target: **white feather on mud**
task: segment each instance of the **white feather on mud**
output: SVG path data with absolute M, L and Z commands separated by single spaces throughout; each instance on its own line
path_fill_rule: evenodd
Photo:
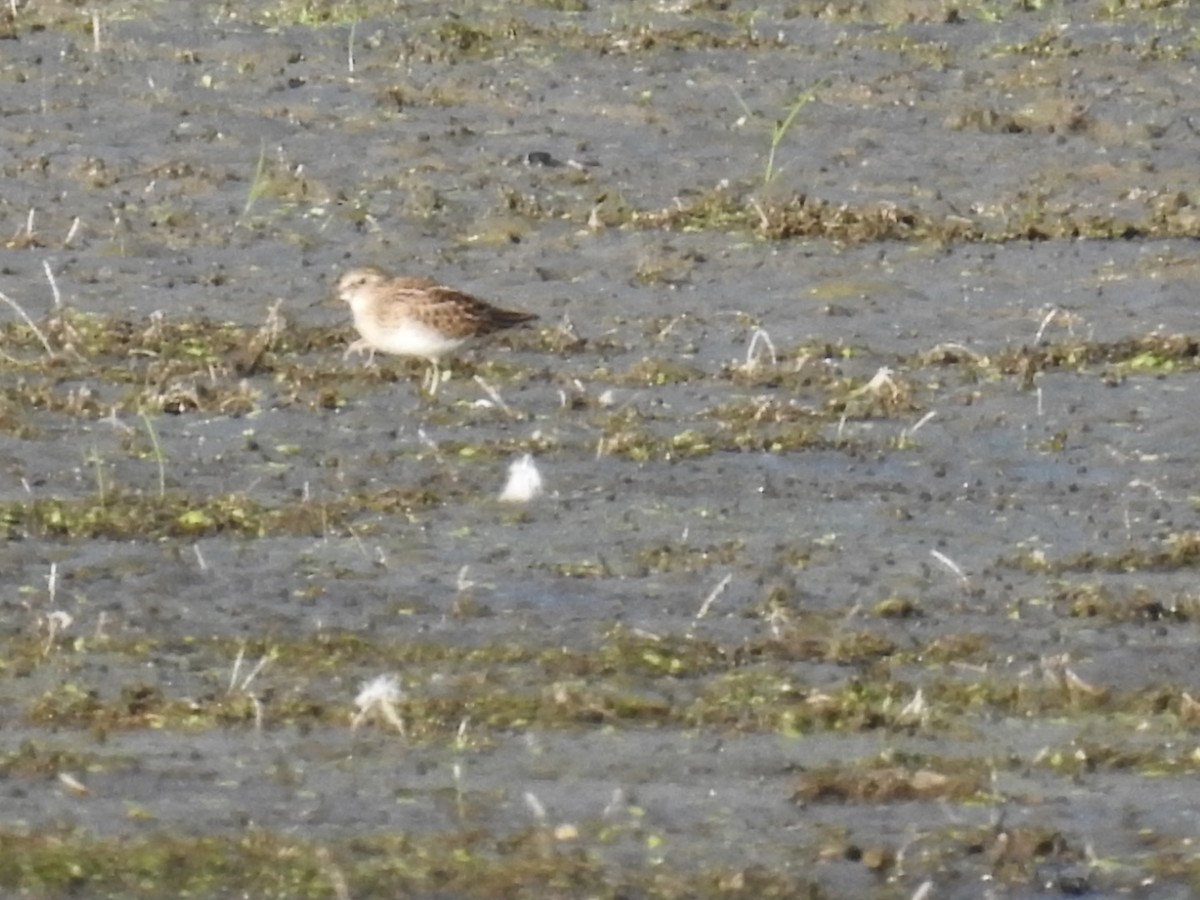
M 499 497 L 500 501 L 522 503 L 530 501 L 541 495 L 544 491 L 544 485 L 542 477 L 530 454 L 525 454 L 510 465 L 507 482 Z

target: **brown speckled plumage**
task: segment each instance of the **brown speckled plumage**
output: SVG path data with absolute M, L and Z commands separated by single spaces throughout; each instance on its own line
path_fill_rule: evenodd
M 482 336 L 536 319 L 535 314 L 498 308 L 475 297 L 425 278 L 395 277 L 380 268 L 370 266 L 349 270 L 338 281 L 336 294 L 350 305 L 356 327 L 362 337 L 348 348 L 347 353 L 369 351 L 421 357 L 432 363 L 432 391 L 436 391 L 439 359 L 472 338 Z

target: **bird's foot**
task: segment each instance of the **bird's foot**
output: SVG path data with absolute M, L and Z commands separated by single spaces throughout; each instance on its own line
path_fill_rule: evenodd
M 356 355 L 361 356 L 367 353 L 368 357 L 366 363 L 367 367 L 375 365 L 375 351 L 366 340 L 360 338 L 349 345 L 343 355 L 343 360 L 347 360 L 352 355 Z

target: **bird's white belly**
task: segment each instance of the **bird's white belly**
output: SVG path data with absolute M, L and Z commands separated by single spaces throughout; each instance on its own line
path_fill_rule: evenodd
M 382 327 L 377 323 L 371 323 L 366 327 L 360 327 L 360 332 L 370 345 L 380 352 L 399 355 L 421 357 L 434 360 L 456 349 L 466 341 L 461 338 L 449 338 L 436 329 L 416 321 L 408 320 L 390 327 Z

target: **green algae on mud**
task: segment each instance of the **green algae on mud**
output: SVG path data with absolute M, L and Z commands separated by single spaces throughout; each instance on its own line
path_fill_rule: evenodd
M 304 840 L 254 828 L 232 838 L 161 834 L 127 838 L 97 838 L 83 831 L 63 827 L 44 834 L 9 829 L 0 835 L 8 851 L 0 858 L 0 886 L 20 891 L 85 892 L 91 897 L 161 897 L 166 885 L 176 897 L 243 894 L 266 898 L 323 898 L 348 895 L 348 884 L 365 895 L 452 896 L 470 898 L 545 896 L 565 891 L 609 898 L 635 894 L 653 899 L 725 897 L 733 887 L 766 898 L 802 897 L 817 900 L 829 896 L 808 878 L 758 869 L 743 871 L 706 866 L 694 873 L 674 872 L 653 864 L 653 851 L 647 848 L 645 864 L 618 866 L 606 861 L 601 851 L 608 844 L 639 839 L 651 848 L 664 840 L 647 826 L 615 826 L 599 822 L 557 827 L 544 825 L 498 837 L 474 828 L 428 835 L 398 833 L 324 842 Z
M 642 229 L 691 232 L 712 230 L 721 232 L 750 233 L 772 241 L 823 239 L 847 244 L 895 241 L 932 241 L 944 246 L 960 243 L 1000 243 L 1055 240 L 1120 240 L 1193 238 L 1200 234 L 1200 220 L 1191 213 L 1191 201 L 1186 199 L 1179 205 L 1185 212 L 1175 215 L 1151 208 L 1139 219 L 1092 213 L 1058 212 L 1044 209 L 1040 203 L 1022 199 L 988 208 L 988 219 L 1003 223 L 996 225 L 982 218 L 974 219 L 955 214 L 938 217 L 922 211 L 917 207 L 905 208 L 891 202 L 856 208 L 800 194 L 783 200 L 763 201 L 721 189 L 663 210 L 627 211 L 626 224 Z
M 32 699 L 22 713 L 29 722 L 59 729 L 196 731 L 257 723 L 257 728 L 334 727 L 349 723 L 348 708 L 322 691 L 319 680 L 348 672 L 402 671 L 405 694 L 398 707 L 411 742 L 436 745 L 453 740 L 467 719 L 490 731 L 575 729 L 600 722 L 627 727 L 716 729 L 738 735 L 770 733 L 793 736 L 823 732 L 901 732 L 918 727 L 927 734 L 960 730 L 963 718 L 988 713 L 1012 717 L 1056 715 L 1085 723 L 1101 716 L 1159 718 L 1165 728 L 1194 716 L 1188 692 L 1170 684 L 1132 691 L 1105 690 L 1082 680 L 1065 661 L 1045 660 L 1039 682 L 991 671 L 1001 650 L 988 647 L 978 635 L 942 635 L 924 647 L 903 647 L 877 630 L 847 631 L 830 622 L 808 621 L 781 627 L 779 636 L 733 647 L 683 636 L 644 635 L 617 628 L 593 649 L 539 648 L 501 641 L 468 648 L 418 641 L 399 644 L 334 633 L 253 643 L 195 638 L 184 640 L 46 637 L 38 632 L 4 639 L 4 671 L 27 678 L 44 669 L 60 672 L 60 684 Z M 190 667 L 211 673 L 203 690 L 183 697 L 139 678 L 103 692 L 87 686 L 88 675 L 102 659 L 108 667 L 124 660 L 134 671 L 151 667 L 164 653 L 187 656 Z M 259 658 L 271 681 L 291 685 L 286 691 L 270 690 L 260 701 L 254 692 L 228 684 L 222 670 L 241 658 Z M 836 689 L 805 684 L 803 666 L 853 666 L 858 674 Z M 953 668 L 969 660 L 978 675 L 961 678 Z M 919 685 L 896 676 L 902 670 L 923 671 Z
M 288 535 L 319 536 L 348 529 L 355 519 L 372 512 L 392 515 L 428 507 L 444 502 L 445 495 L 426 489 L 386 489 L 373 493 L 326 501 L 299 500 L 285 505 L 267 505 L 242 493 L 219 496 L 189 494 L 174 490 L 153 494 L 109 488 L 87 498 L 41 498 L 0 503 L 0 525 L 10 539 L 34 537 L 52 540 L 121 540 L 158 541 L 166 539 L 193 539 L 215 535 L 248 538 Z

